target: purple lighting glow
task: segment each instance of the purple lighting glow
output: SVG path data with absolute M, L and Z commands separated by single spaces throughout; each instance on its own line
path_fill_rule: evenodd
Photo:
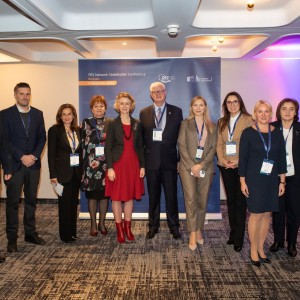
M 267 59 L 300 59 L 300 35 L 295 35 L 291 36 L 287 36 L 280 39 L 268 47 L 258 54 L 254 56 L 254 58 Z

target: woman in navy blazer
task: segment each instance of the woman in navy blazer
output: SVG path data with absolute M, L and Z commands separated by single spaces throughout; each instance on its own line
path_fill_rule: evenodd
M 117 96 L 113 107 L 119 112 L 119 116 L 109 123 L 108 130 L 106 137 L 105 154 L 107 165 L 107 173 L 105 187 L 105 192 L 106 196 L 110 196 L 112 201 L 112 208 L 115 220 L 117 232 L 117 239 L 119 243 L 125 243 L 124 231 L 128 240 L 135 240 L 131 230 L 131 222 L 133 207 L 133 199 L 141 199 L 141 196 L 144 192 L 143 178 L 145 173 L 145 165 L 143 151 L 143 143 L 140 126 L 138 121 L 130 116 L 135 106 L 135 102 L 133 98 L 130 94 L 122 92 Z M 124 212 L 124 228 L 122 221 L 122 201 L 124 204 L 123 210 Z
M 58 196 L 59 201 L 58 205 L 59 213 L 59 232 L 61 240 L 67 243 L 71 243 L 75 241 L 76 237 L 77 215 L 78 198 L 81 175 L 80 134 L 80 130 L 78 126 L 77 115 L 76 111 L 73 105 L 69 104 L 62 104 L 58 110 L 56 117 L 56 124 L 51 127 L 48 132 L 48 160 L 51 184 L 55 185 L 59 184 L 63 185 L 63 194 Z
M 285 194 L 280 197 L 279 202 L 279 212 L 274 212 L 272 216 L 273 218 L 273 222 L 274 242 L 270 248 L 270 252 L 277 252 L 279 249 L 284 247 L 285 235 L 285 224 L 286 226 L 286 238 L 288 245 L 288 253 L 291 257 L 295 257 L 297 254 L 296 244 L 300 221 L 300 200 L 299 202 L 300 189 L 300 123 L 298 122 L 299 104 L 296 100 L 288 98 L 284 98 L 278 105 L 276 113 L 277 121 L 271 124 L 274 126 L 280 128 L 284 137 L 286 146 L 287 160 L 286 189 Z

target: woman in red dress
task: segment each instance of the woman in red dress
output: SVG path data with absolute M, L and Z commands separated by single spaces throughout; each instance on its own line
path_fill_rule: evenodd
M 105 195 L 111 197 L 112 203 L 112 208 L 116 225 L 117 233 L 117 239 L 119 243 L 125 243 L 124 231 L 128 240 L 135 240 L 131 230 L 131 222 L 133 207 L 133 199 L 140 199 L 144 191 L 144 187 L 143 178 L 145 174 L 144 149 L 139 121 L 130 116 L 135 107 L 135 102 L 132 96 L 128 93 L 122 92 L 117 95 L 114 105 L 114 109 L 120 114 L 108 125 L 108 131 L 106 136 L 105 153 L 107 164 L 106 186 Z M 124 212 L 124 226 L 122 222 L 122 212 Z

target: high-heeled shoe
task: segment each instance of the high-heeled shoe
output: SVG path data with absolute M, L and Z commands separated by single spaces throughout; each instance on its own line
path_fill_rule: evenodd
M 124 243 L 125 241 L 124 231 L 123 224 L 122 222 L 118 223 L 116 221 L 115 226 L 116 224 L 117 234 L 117 239 L 119 243 Z
M 131 221 L 128 221 L 124 220 L 124 231 L 126 236 L 128 240 L 132 241 L 135 240 L 133 233 L 132 235 L 131 226 Z
M 96 231 L 90 230 L 90 234 L 92 237 L 96 237 L 98 235 L 98 231 Z
M 196 250 L 197 246 L 197 244 L 193 245 L 189 244 L 189 249 L 192 251 Z
M 108 234 L 107 227 L 106 229 L 105 225 L 103 225 L 104 229 L 102 231 L 101 226 L 101 225 L 99 222 L 98 227 L 98 231 L 103 235 L 107 235 Z
M 264 258 L 260 256 L 259 252 L 258 254 L 259 258 L 261 262 L 261 263 L 265 263 L 270 264 L 271 262 L 271 260 L 267 257 Z
M 251 264 L 257 267 L 260 267 L 261 265 L 260 261 L 256 261 L 252 260 L 251 256 L 250 258 Z

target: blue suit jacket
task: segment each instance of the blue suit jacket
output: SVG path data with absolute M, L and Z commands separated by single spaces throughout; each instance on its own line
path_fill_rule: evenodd
M 31 106 L 30 115 L 30 122 L 28 130 L 28 138 L 22 121 L 21 116 L 16 105 L 15 105 L 2 111 L 3 124 L 4 128 L 12 153 L 12 168 L 13 172 L 17 171 L 22 167 L 21 156 L 26 155 L 33 154 L 37 159 L 34 165 L 29 168 L 36 170 L 40 169 L 41 165 L 40 158 L 42 152 L 46 141 L 46 135 L 43 114 L 41 111 Z

